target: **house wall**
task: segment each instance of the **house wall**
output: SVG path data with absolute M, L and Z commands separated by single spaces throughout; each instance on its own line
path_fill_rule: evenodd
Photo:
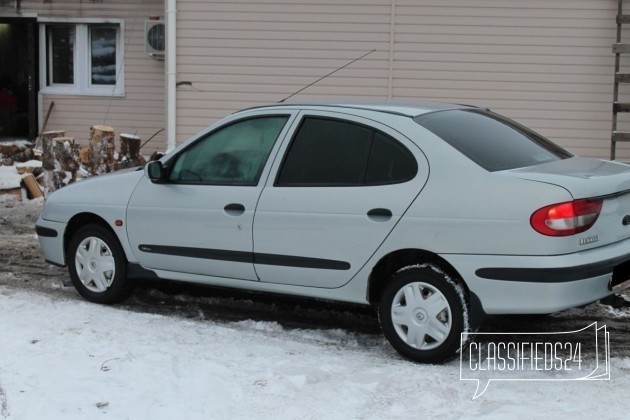
M 75 18 L 116 18 L 124 20 L 124 61 L 125 93 L 124 97 L 109 96 L 65 95 L 43 94 L 42 99 L 42 121 L 53 100 L 54 106 L 45 130 L 66 130 L 66 134 L 75 138 L 82 144 L 87 144 L 89 137 L 89 130 L 92 125 L 102 124 L 114 127 L 116 133 L 137 133 L 144 141 L 160 129 L 165 128 L 165 93 L 164 62 L 153 59 L 144 52 L 144 21 L 151 16 L 164 16 L 164 0 L 127 1 L 123 0 L 84 1 L 78 0 L 56 0 L 46 3 L 39 0 L 21 0 L 21 12 L 36 12 L 39 19 L 58 17 Z M 142 154 L 149 155 L 155 150 L 164 150 L 166 141 L 164 131 L 158 135 L 142 149 Z
M 191 81 L 193 86 L 180 86 L 177 91 L 177 138 L 180 142 L 218 118 L 240 108 L 278 101 L 335 69 L 373 49 L 374 53 L 312 86 L 291 100 L 299 101 L 335 98 L 387 101 L 426 99 L 486 106 L 533 128 L 577 154 L 599 157 L 609 157 L 614 61 L 611 46 L 615 41 L 617 0 L 375 0 L 289 0 L 230 1 L 178 0 L 177 5 L 177 81 Z M 617 158 L 630 158 L 630 149 L 621 147 Z

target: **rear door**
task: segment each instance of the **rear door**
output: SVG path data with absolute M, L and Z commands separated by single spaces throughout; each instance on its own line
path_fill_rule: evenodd
M 272 169 L 271 175 L 257 205 L 254 224 L 255 269 L 261 281 L 267 282 L 327 288 L 337 288 L 348 282 L 368 260 L 388 235 L 426 183 L 428 176 L 428 164 L 422 152 L 409 140 L 388 126 L 355 116 L 326 112 L 303 112 L 290 141 L 286 140 Z

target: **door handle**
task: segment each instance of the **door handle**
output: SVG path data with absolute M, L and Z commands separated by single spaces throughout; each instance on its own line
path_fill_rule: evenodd
M 230 204 L 229 204 L 224 207 L 224 211 L 229 215 L 236 216 L 243 214 L 245 211 L 245 207 L 241 204 L 236 203 L 232 203 Z
M 392 217 L 392 213 L 389 209 L 381 208 L 376 208 L 369 211 L 368 211 L 367 215 L 371 220 L 379 222 L 383 222 L 387 221 Z

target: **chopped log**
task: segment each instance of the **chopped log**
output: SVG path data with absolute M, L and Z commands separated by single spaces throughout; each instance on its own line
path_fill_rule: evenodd
M 91 175 L 98 175 L 111 172 L 114 170 L 115 161 L 114 157 L 115 143 L 114 128 L 100 125 L 96 125 L 90 128 L 90 162 L 88 165 L 88 170 Z
M 42 133 L 42 143 L 43 147 L 42 164 L 45 174 L 44 182 L 46 195 L 76 180 L 76 173 L 79 167 L 78 160 L 78 148 L 73 137 L 58 136 L 54 137 L 48 133 Z M 54 132 L 56 136 L 61 132 Z
M 42 148 L 42 155 L 43 169 L 47 171 L 55 170 L 54 157 L 54 150 L 53 152 L 54 144 L 53 139 L 58 137 L 62 137 L 65 135 L 65 131 L 49 131 L 41 134 Z
M 139 152 L 141 144 L 141 138 L 132 134 L 120 134 L 120 151 L 115 168 L 117 170 L 129 168 L 144 165 L 146 162 L 143 156 Z
M 126 158 L 133 160 L 137 160 L 139 156 L 139 153 L 141 141 L 140 137 L 132 134 L 120 134 L 120 151 L 119 160 L 121 161 Z
M 90 148 L 88 147 L 81 147 L 79 153 L 80 158 L 80 162 L 85 165 L 88 165 L 90 162 Z
M 36 148 L 41 149 L 45 154 L 46 142 L 51 140 L 52 139 L 57 137 L 61 137 L 65 136 L 65 130 L 58 130 L 54 131 L 50 131 L 42 132 L 37 140 L 36 147 Z
M 42 171 L 42 165 L 41 161 L 35 160 L 28 160 L 30 161 L 15 164 L 15 166 L 19 174 L 24 175 L 22 174 L 32 173 L 35 177 L 39 175 Z
M 0 144 L 0 155 L 7 157 L 13 156 L 15 154 L 20 152 L 20 148 L 16 145 L 12 144 Z
M 30 199 L 43 197 L 43 193 L 38 183 L 32 173 L 28 173 L 22 177 L 22 180 L 27 189 L 29 197 Z
M 65 171 L 76 172 L 79 168 L 79 164 L 78 160 L 79 154 L 79 148 L 73 137 L 59 137 L 54 139 L 54 145 L 53 149 L 55 161 L 59 163 L 59 170 Z
M 71 172 L 62 171 L 56 170 L 51 171 L 45 171 L 45 195 L 48 195 L 53 192 L 63 187 L 68 185 L 73 182 L 73 177 Z
M 10 156 L 17 153 L 22 152 L 28 148 L 33 146 L 32 142 L 25 140 L 0 140 L 0 154 L 5 156 Z
M 10 158 L 15 162 L 25 162 L 34 159 L 35 156 L 32 148 L 28 148 L 23 151 L 15 154 Z
M 153 161 L 161 159 L 161 158 L 165 155 L 159 152 L 155 151 L 150 155 L 149 161 Z

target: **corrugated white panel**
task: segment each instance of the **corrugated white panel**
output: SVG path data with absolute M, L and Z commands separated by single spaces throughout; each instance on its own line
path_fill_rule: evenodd
M 429 99 L 486 106 L 528 125 L 576 153 L 590 156 L 607 157 L 609 152 L 614 54 L 610 51 L 615 35 L 616 0 L 381 0 L 298 0 L 224 1 L 178 0 L 178 80 L 192 81 L 192 87 L 178 88 L 178 142 L 223 115 L 240 108 L 279 100 L 366 52 L 376 48 L 375 53 L 300 93 L 294 100 L 333 98 L 393 100 Z M 618 155 L 630 158 L 630 149 Z
M 482 104 L 533 128 L 574 152 L 588 156 L 608 157 L 609 151 L 614 55 L 610 52 L 615 35 L 616 0 L 499 1 L 489 0 L 471 2 L 450 0 L 444 1 L 398 1 L 396 11 L 396 42 L 394 68 L 394 97 L 429 97 L 436 100 Z
M 178 88 L 178 141 L 182 140 L 224 115 L 240 108 L 279 101 L 334 70 L 374 49 L 377 51 L 309 88 L 292 99 L 299 101 L 327 98 L 355 98 L 366 99 L 387 98 L 389 82 L 389 55 L 391 20 L 391 4 L 389 0 L 262 1 L 252 2 L 234 1 L 228 2 L 179 0 L 178 5 L 178 80 L 192 81 L 192 86 Z
M 157 61 L 144 53 L 144 21 L 151 16 L 164 16 L 164 0 L 108 0 L 101 2 L 90 2 L 78 0 L 56 0 L 47 3 L 37 0 L 21 1 L 21 11 L 26 12 L 36 12 L 40 18 L 52 17 L 93 18 L 109 18 L 124 19 L 125 29 L 125 97 L 48 95 L 44 95 L 42 107 L 44 117 L 51 101 L 55 102 L 46 130 L 65 130 L 68 135 L 76 138 L 79 143 L 87 144 L 89 137 L 89 128 L 96 124 L 104 124 L 114 127 L 117 133 L 135 133 L 145 140 L 165 126 L 165 69 L 164 62 Z M 166 142 L 164 132 L 159 134 L 141 150 L 143 154 L 149 155 L 156 150 L 164 151 Z

